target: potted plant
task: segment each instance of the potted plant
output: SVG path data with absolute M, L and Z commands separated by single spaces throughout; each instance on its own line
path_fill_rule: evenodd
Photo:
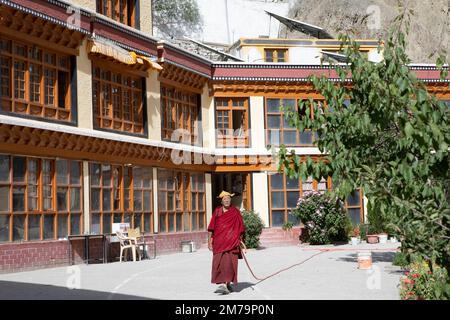
M 353 245 L 357 245 L 359 242 L 360 231 L 358 226 L 353 228 L 352 228 L 349 235 L 350 235 L 351 243 Z
M 374 227 L 375 226 L 369 225 L 368 232 L 367 236 L 366 234 L 367 243 L 373 244 L 378 243 L 379 240 L 378 235 Z

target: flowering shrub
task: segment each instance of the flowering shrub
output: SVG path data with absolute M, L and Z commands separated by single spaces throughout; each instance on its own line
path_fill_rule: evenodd
M 425 300 L 446 299 L 450 299 L 450 289 L 449 278 L 445 269 L 433 264 L 433 271 L 430 270 L 429 264 L 422 260 L 421 261 L 415 262 L 410 265 L 410 271 L 405 273 L 405 274 L 400 281 L 400 295 L 402 300 Z
M 327 194 L 324 194 L 314 191 L 305 193 L 298 201 L 295 209 L 291 213 L 298 218 L 304 224 L 307 238 L 303 239 L 311 244 L 326 244 L 339 241 L 348 241 L 347 234 L 351 223 L 344 208 L 342 201 Z

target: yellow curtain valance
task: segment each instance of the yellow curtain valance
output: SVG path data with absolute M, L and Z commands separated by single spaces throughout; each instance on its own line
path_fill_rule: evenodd
M 134 52 L 130 52 L 112 43 L 108 43 L 97 39 L 89 39 L 87 46 L 87 52 L 93 54 L 100 54 L 112 58 L 117 61 L 129 65 L 135 65 L 139 64 L 144 65 L 148 68 L 158 70 L 158 71 L 163 69 L 158 63 L 151 61 L 151 59 L 145 56 L 139 55 Z

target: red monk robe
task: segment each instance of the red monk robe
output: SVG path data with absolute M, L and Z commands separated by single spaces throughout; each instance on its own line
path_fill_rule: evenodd
M 228 211 L 223 212 L 223 206 L 215 208 L 207 231 L 212 232 L 213 259 L 212 266 L 212 272 L 211 283 L 237 283 L 237 275 L 238 259 L 242 259 L 241 253 L 239 247 L 241 238 L 245 231 L 245 229 L 241 213 L 238 209 L 233 206 L 229 207 Z

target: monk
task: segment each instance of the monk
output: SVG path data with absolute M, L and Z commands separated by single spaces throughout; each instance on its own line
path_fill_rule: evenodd
M 219 285 L 215 293 L 228 294 L 232 291 L 231 282 L 236 285 L 238 270 L 238 259 L 242 259 L 240 248 L 240 243 L 243 239 L 245 229 L 242 216 L 239 210 L 235 207 L 231 205 L 231 198 L 234 194 L 223 191 L 220 195 L 222 206 L 217 207 L 214 211 L 208 227 L 208 248 L 213 251 L 212 270 L 211 282 Z

